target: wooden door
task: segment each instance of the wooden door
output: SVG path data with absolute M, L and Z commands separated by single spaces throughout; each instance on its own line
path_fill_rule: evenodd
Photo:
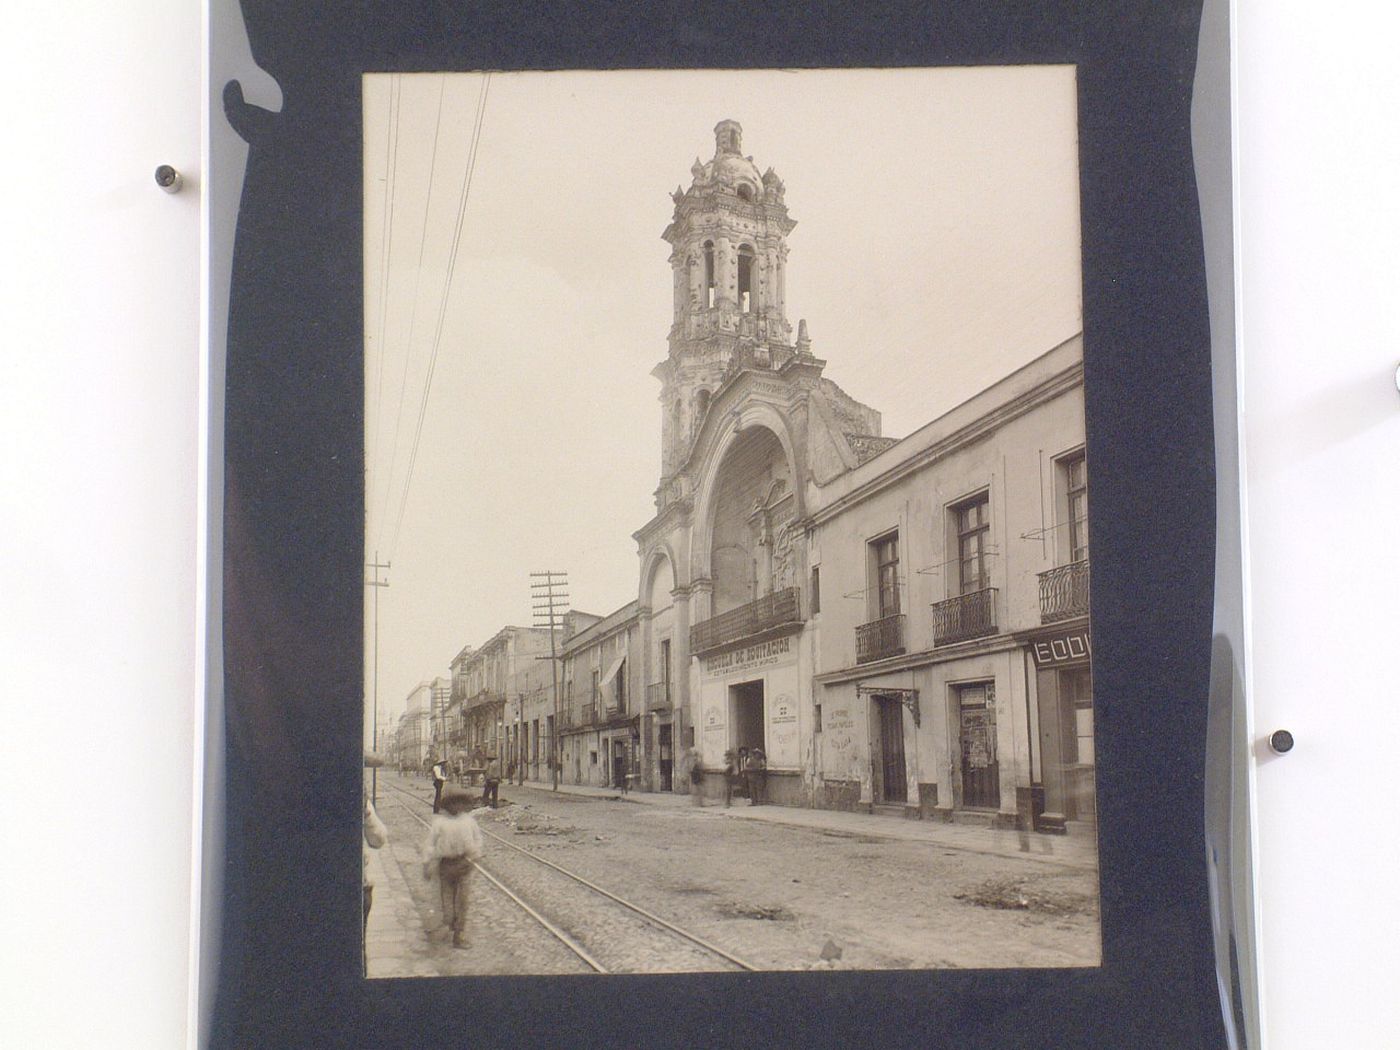
M 907 801 L 907 786 L 904 741 L 903 705 L 899 697 L 876 696 L 879 724 L 880 764 L 880 803 L 903 803 Z

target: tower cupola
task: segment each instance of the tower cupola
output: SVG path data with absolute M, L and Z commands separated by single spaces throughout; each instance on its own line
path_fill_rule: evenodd
M 690 168 L 691 184 L 672 193 L 673 217 L 662 236 L 672 246 L 673 312 L 668 358 L 654 372 L 662 380 L 665 411 L 664 472 L 669 474 L 681 462 L 703 418 L 709 398 L 734 363 L 760 360 L 776 362 L 793 354 L 792 329 L 786 318 L 787 237 L 797 224 L 787 213 L 784 183 L 770 167 L 764 172 L 742 151 L 743 129 L 737 121 L 725 118 L 716 125 L 714 155 L 706 162 L 697 157 Z

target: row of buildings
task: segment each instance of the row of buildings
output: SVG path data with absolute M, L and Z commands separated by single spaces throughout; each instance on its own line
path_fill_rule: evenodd
M 511 626 L 452 660 L 450 681 L 420 686 L 453 754 L 495 754 L 526 763 L 527 775 L 547 780 L 552 756 L 566 784 L 620 784 L 625 776 L 643 791 L 690 791 L 686 755 L 699 756 L 706 793 L 719 794 L 726 751 L 758 746 L 767 754 L 769 799 L 777 804 L 838 808 L 1064 831 L 1094 817 L 1089 530 L 1081 336 L 1068 339 L 900 441 L 882 435 L 880 413 L 856 401 L 825 376 L 804 321 L 793 335 L 786 313 L 787 238 L 796 224 L 787 214 L 783 181 L 742 154 L 739 124 L 719 123 L 713 160 L 692 167 L 692 185 L 673 194 L 673 218 L 663 235 L 669 245 L 675 302 L 667 357 L 652 370 L 662 386 L 662 470 L 653 517 L 634 534 L 639 562 L 636 598 L 605 616 L 576 615 L 557 637 L 560 701 L 555 710 L 549 632 Z

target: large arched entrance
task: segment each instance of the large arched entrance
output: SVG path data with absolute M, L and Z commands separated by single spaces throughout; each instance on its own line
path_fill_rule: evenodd
M 786 452 L 778 437 L 766 427 L 754 426 L 740 433 L 726 451 L 716 474 L 710 535 L 711 616 L 717 616 L 794 584 L 793 547 L 789 526 L 795 517 L 793 485 Z

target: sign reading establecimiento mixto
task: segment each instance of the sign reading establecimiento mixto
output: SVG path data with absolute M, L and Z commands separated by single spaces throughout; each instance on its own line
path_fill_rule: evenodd
M 705 657 L 704 662 L 705 673 L 714 676 L 724 675 L 779 663 L 791 653 L 791 635 L 770 640 L 734 650 Z

